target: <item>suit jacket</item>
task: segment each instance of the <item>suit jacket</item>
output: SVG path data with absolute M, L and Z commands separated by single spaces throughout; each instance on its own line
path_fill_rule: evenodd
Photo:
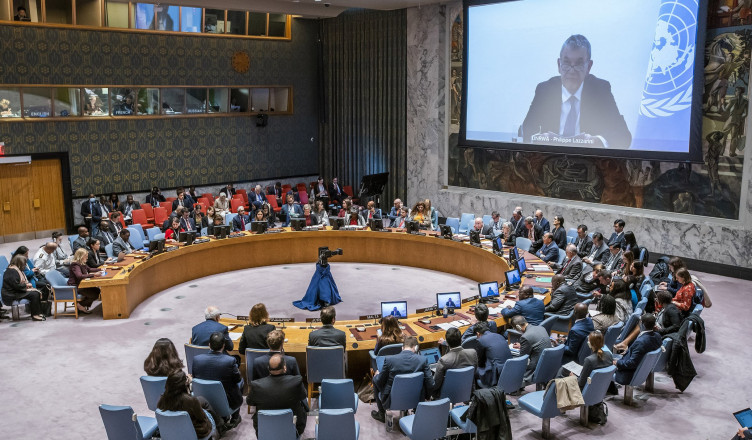
M 247 348 L 258 349 L 268 349 L 267 337 L 270 332 L 275 329 L 275 326 L 270 324 L 263 324 L 256 326 L 250 325 L 244 326 L 242 335 L 239 341 L 239 352 L 243 357 Z
M 572 326 L 568 334 L 564 350 L 562 364 L 565 364 L 573 360 L 577 361 L 577 358 L 582 345 L 587 339 L 590 333 L 595 329 L 591 318 L 588 315 L 587 317 L 576 321 Z
M 551 348 L 551 341 L 545 328 L 538 325 L 533 325 L 529 323 L 524 332 L 520 338 L 520 348 L 519 350 L 520 356 L 529 355 L 527 368 L 524 377 L 524 384 L 532 383 L 532 379 L 540 357 L 544 349 Z
M 462 341 L 464 342 L 467 338 L 471 337 L 476 336 L 475 327 L 475 325 L 470 325 L 465 331 L 462 335 Z M 497 333 L 497 327 L 495 321 L 491 320 L 487 321 L 487 322 L 489 326 L 489 332 Z
M 192 334 L 190 342 L 191 344 L 201 346 L 208 346 L 211 334 L 215 332 L 219 332 L 224 334 L 225 344 L 225 350 L 229 351 L 233 349 L 233 343 L 229 336 L 228 327 L 213 320 L 206 320 L 203 322 L 192 327 Z
M 469 366 L 477 367 L 478 363 L 478 357 L 476 351 L 473 349 L 465 349 L 460 346 L 450 349 L 445 355 L 440 358 L 436 366 L 435 372 L 433 377 L 434 381 L 434 394 L 439 396 L 445 375 L 447 370 L 461 368 Z
M 86 265 L 90 267 L 95 268 L 100 267 L 104 263 L 105 259 L 100 256 L 98 252 L 95 252 L 91 249 L 87 247 L 88 255 Z
M 192 373 L 194 378 L 206 380 L 214 380 L 222 382 L 231 410 L 241 406 L 243 400 L 240 385 L 242 380 L 237 361 L 235 357 L 219 352 L 213 351 L 209 353 L 196 355 L 193 360 Z
M 621 359 L 618 360 L 616 364 L 617 370 L 615 376 L 616 382 L 623 385 L 627 384 L 631 381 L 635 371 L 644 356 L 649 352 L 655 350 L 661 346 L 662 340 L 661 335 L 654 331 L 645 331 L 638 336 Z
M 248 200 L 250 204 L 255 204 L 253 203 L 258 202 L 262 203 L 267 202 L 266 195 L 262 189 L 258 194 L 254 190 L 248 193 Z
M 166 199 L 161 193 L 156 195 L 154 195 L 151 193 L 147 195 L 145 199 L 145 203 L 150 204 L 154 207 L 160 206 L 159 205 L 159 203 L 162 202 L 166 201 Z
M 609 249 L 608 257 L 606 261 L 605 260 L 604 269 L 610 271 L 616 270 L 622 262 L 622 253 L 621 249 L 617 254 L 611 254 Z
M 245 231 L 245 230 L 244 226 L 241 226 L 241 217 L 239 214 L 233 218 L 232 222 L 232 226 L 233 232 L 241 231 Z M 245 226 L 246 226 L 251 223 L 251 218 L 247 215 L 243 215 L 243 221 Z
M 543 236 L 543 232 L 541 228 L 537 225 L 533 225 L 533 230 L 534 238 L 531 245 L 529 251 L 534 254 L 544 245 L 542 240 Z M 523 225 L 523 235 L 517 235 L 525 238 L 529 238 L 529 230 Z
M 383 367 L 373 379 L 374 385 L 379 394 L 376 398 L 380 398 L 386 410 L 390 407 L 391 397 L 391 390 L 395 376 L 399 374 L 408 374 L 418 372 L 422 372 L 424 377 L 423 384 L 423 395 L 426 396 L 434 389 L 434 382 L 432 374 L 426 358 L 421 355 L 408 350 L 403 350 L 400 354 L 385 356 Z
M 120 252 L 124 252 L 126 254 L 133 252 L 135 250 L 129 242 L 125 242 L 121 237 L 118 237 L 113 243 L 112 251 L 114 256 L 117 256 Z
M 498 380 L 498 374 L 501 370 L 505 362 L 512 357 L 507 341 L 503 336 L 497 333 L 487 331 L 478 338 L 479 345 L 477 349 L 478 353 L 478 364 L 477 375 L 483 384 L 488 387 L 495 386 Z
M 78 236 L 74 241 L 72 244 L 72 254 L 75 254 L 75 251 L 82 247 L 86 248 L 88 238 L 83 238 L 85 237 Z
M 346 343 L 346 336 L 344 332 L 335 328 L 331 325 L 325 325 L 309 334 L 308 345 L 313 346 L 321 347 L 340 346 L 345 347 Z
M 546 306 L 545 311 L 548 313 L 553 313 L 559 315 L 567 315 L 572 312 L 574 307 L 579 301 L 574 288 L 564 283 L 557 290 L 553 292 L 550 303 Z
M 610 237 L 607 242 L 607 246 L 613 243 L 614 242 L 619 242 L 621 245 L 623 250 L 625 243 L 624 231 L 618 235 L 615 231 Z
M 328 193 L 329 191 L 330 202 L 333 201 L 340 201 L 347 197 L 343 190 L 341 186 L 338 185 L 336 188 L 333 184 L 330 184 L 329 186 Z
M 525 226 L 524 218 L 522 216 L 519 221 L 515 221 L 513 217 L 510 217 L 509 221 L 512 225 L 512 230 L 511 232 L 514 237 L 523 237 L 527 238 L 528 231 Z
M 534 223 L 539 226 L 540 226 L 543 231 L 545 232 L 549 232 L 550 230 L 550 222 L 544 217 L 542 217 L 540 221 L 538 219 L 534 217 Z
M 493 228 L 493 224 L 487 224 L 489 225 L 484 225 L 481 231 L 482 238 L 491 238 L 495 237 L 495 233 Z
M 580 258 L 583 258 L 589 255 L 591 251 L 593 245 L 592 240 L 587 234 L 584 239 L 578 236 L 575 242 L 575 246 L 577 247 L 577 253 Z
M 583 83 L 580 106 L 579 123 L 581 132 L 605 138 L 609 148 L 616 148 L 623 149 L 630 146 L 632 138 L 623 116 L 619 112 L 613 96 L 609 82 L 588 74 Z M 562 84 L 560 75 L 538 84 L 534 97 L 522 126 L 524 142 L 531 143 L 531 136 L 539 132 L 547 132 L 560 133 L 560 127 L 562 96 Z
M 604 240 L 600 247 L 596 248 L 592 243 L 591 246 L 591 250 L 587 257 L 591 259 L 593 265 L 600 263 L 605 263 L 608 259 L 610 255 L 610 251 L 607 245 Z
M 556 263 L 558 260 L 560 250 L 553 240 L 549 245 L 544 245 L 535 253 L 539 257 L 545 262 L 551 262 Z
M 101 220 L 102 216 L 102 210 L 100 205 L 98 201 L 94 202 L 93 203 L 87 200 L 82 203 L 81 208 L 81 214 L 83 218 L 91 217 L 91 224 L 98 225 Z
M 561 249 L 566 249 L 567 244 L 567 235 L 565 229 L 562 227 L 557 228 L 552 231 L 554 243 Z
M 188 208 L 189 211 L 193 211 L 193 203 L 188 198 L 184 198 L 183 203 L 183 207 Z M 179 203 L 179 199 L 177 199 L 173 201 L 172 206 L 172 211 L 174 212 L 180 204 Z
M 579 278 L 582 270 L 582 261 L 578 255 L 575 255 L 571 258 L 566 258 L 562 263 L 561 267 L 556 273 L 562 275 L 566 278 L 572 280 Z
M 253 363 L 253 378 L 254 380 L 269 376 L 269 361 L 271 356 L 281 352 L 270 352 L 270 353 L 257 357 Z M 300 372 L 299 367 L 295 358 L 287 355 L 283 355 L 287 370 L 286 375 L 300 376 Z
M 534 297 L 518 300 L 513 308 L 502 308 L 501 313 L 504 318 L 508 321 L 515 315 L 522 315 L 531 326 L 538 326 L 544 320 L 545 308 L 543 301 Z
M 580 390 L 584 389 L 588 379 L 593 371 L 597 369 L 606 368 L 613 365 L 613 361 L 612 354 L 607 351 L 603 351 L 602 357 L 599 361 L 597 354 L 593 353 L 586 357 L 583 363 L 583 367 L 580 375 L 578 379 L 578 383 Z
M 114 243 L 115 239 L 118 238 L 110 230 L 104 231 L 100 229 L 94 237 L 95 238 L 100 241 L 102 248 L 101 250 L 104 251 L 104 247 L 108 244 Z
M 134 200 L 133 204 L 129 205 L 127 202 L 123 202 L 120 204 L 119 209 L 123 214 L 124 216 L 128 216 L 131 215 L 132 210 L 141 209 L 141 207 L 140 203 Z
M 255 406 L 257 410 L 253 416 L 253 424 L 258 436 L 258 410 L 292 409 L 294 415 L 297 416 L 296 429 L 298 435 L 302 434 L 306 426 L 307 416 L 303 402 L 307 395 L 306 389 L 303 383 L 301 376 L 279 375 L 274 376 L 268 376 L 261 379 L 255 380 L 250 383 L 250 391 L 247 398 L 247 402 L 249 406 Z
M 189 217 L 190 218 L 186 219 L 181 217 L 180 222 L 180 227 L 186 231 L 190 230 L 200 232 L 197 228 L 194 219 Z M 190 228 L 188 227 L 190 224 Z
M 281 209 L 281 214 L 284 219 L 283 227 L 289 226 L 291 216 L 299 217 L 303 215 L 303 211 L 299 204 L 293 204 L 292 209 L 288 204 L 284 204 Z

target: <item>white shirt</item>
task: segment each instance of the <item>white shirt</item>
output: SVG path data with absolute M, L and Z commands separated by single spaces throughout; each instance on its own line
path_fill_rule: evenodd
M 560 118 L 560 123 L 559 134 L 563 134 L 563 133 L 567 118 L 571 109 L 571 104 L 568 100 L 574 95 L 577 100 L 577 119 L 575 125 L 575 134 L 579 134 L 581 132 L 580 127 L 580 108 L 582 91 L 584 82 L 583 82 L 575 93 L 571 94 L 562 84 L 562 100 Z
M 47 253 L 42 246 L 37 252 L 34 257 L 34 266 L 39 269 L 39 273 L 43 275 L 50 271 L 56 269 L 56 264 L 55 260 L 54 253 Z

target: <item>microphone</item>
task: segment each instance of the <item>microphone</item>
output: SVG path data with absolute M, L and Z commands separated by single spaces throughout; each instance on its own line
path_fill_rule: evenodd
M 219 314 L 220 316 L 225 315 L 230 316 L 236 319 L 238 319 L 237 315 L 226 312 L 222 312 Z

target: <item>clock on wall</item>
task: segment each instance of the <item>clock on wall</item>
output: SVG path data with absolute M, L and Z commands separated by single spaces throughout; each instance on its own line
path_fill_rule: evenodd
M 233 54 L 232 59 L 232 66 L 235 71 L 241 73 L 245 73 L 249 70 L 250 64 L 250 59 L 247 53 L 242 51 L 238 51 Z

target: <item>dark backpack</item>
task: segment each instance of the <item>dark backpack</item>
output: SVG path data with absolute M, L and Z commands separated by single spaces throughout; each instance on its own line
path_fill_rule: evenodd
M 649 277 L 655 285 L 658 285 L 659 283 L 668 279 L 670 272 L 669 268 L 668 263 L 669 258 L 665 256 L 659 259 L 655 264 L 649 275 Z
M 605 425 L 607 421 L 608 412 L 608 408 L 606 402 L 602 402 L 588 407 L 588 422 L 597 424 L 601 425 Z

